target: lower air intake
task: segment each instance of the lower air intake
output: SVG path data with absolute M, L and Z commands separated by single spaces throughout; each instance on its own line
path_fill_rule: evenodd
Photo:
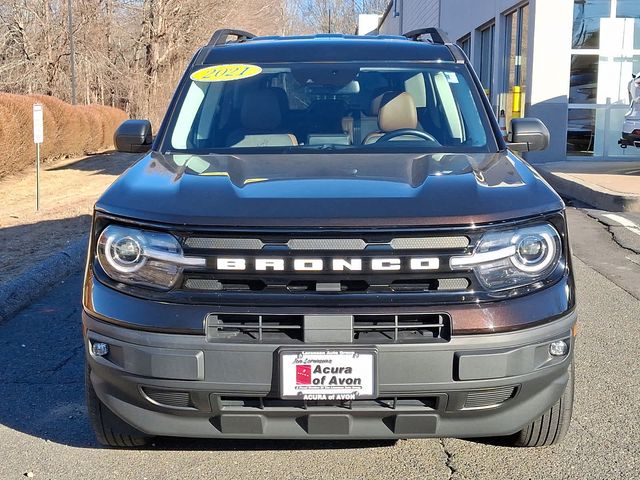
M 195 406 L 192 404 L 189 392 L 159 389 L 147 387 L 142 387 L 142 391 L 152 402 L 163 406 L 176 408 L 191 409 Z
M 474 409 L 495 407 L 512 398 L 516 392 L 516 387 L 512 386 L 488 389 L 472 391 L 467 394 L 467 398 L 464 405 L 464 409 Z

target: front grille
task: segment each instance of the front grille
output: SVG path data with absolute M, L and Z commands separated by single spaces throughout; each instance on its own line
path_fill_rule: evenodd
M 216 339 L 242 340 L 247 342 L 292 341 L 303 341 L 303 315 L 259 315 L 237 314 L 222 314 L 218 315 L 209 315 L 207 322 L 209 339 Z
M 460 277 L 444 278 L 417 278 L 396 279 L 382 285 L 371 284 L 365 280 L 343 280 L 336 282 L 326 282 L 311 280 L 292 280 L 284 284 L 279 282 L 267 283 L 262 280 L 237 278 L 233 279 L 216 278 L 215 276 L 189 275 L 184 278 L 183 288 L 190 291 L 209 292 L 254 292 L 258 291 L 272 293 L 308 293 L 323 292 L 346 293 L 375 293 L 418 292 L 457 292 L 467 290 L 470 284 L 469 279 Z
M 211 301 L 219 304 L 244 303 L 268 297 L 273 301 L 288 304 L 294 302 L 307 303 L 311 297 L 325 303 L 331 297 L 361 296 L 359 300 L 366 304 L 366 297 L 379 304 L 378 295 L 427 295 L 439 301 L 452 301 L 471 301 L 469 294 L 479 290 L 479 286 L 472 272 L 451 271 L 448 259 L 453 255 L 471 254 L 480 234 L 476 232 L 455 233 L 446 231 L 442 233 L 407 231 L 366 231 L 337 235 L 335 231 L 321 232 L 317 231 L 289 233 L 273 231 L 261 233 L 247 231 L 246 236 L 235 233 L 205 235 L 196 233 L 179 235 L 186 255 L 206 258 L 206 269 L 186 269 L 179 285 L 173 292 L 184 295 L 194 302 Z M 400 263 L 397 268 L 375 268 L 373 264 L 390 258 Z M 281 267 L 259 267 L 258 262 L 282 262 Z M 427 266 L 421 269 L 412 267 L 412 262 L 422 259 Z M 232 267 L 220 266 L 225 260 L 231 262 Z M 295 267 L 295 261 L 301 262 L 302 267 Z
M 495 407 L 514 397 L 516 392 L 516 386 L 505 386 L 507 387 L 494 388 L 472 391 L 467 394 L 467 398 L 464 404 L 464 409 L 474 409 Z
M 337 317 L 339 322 L 344 322 L 343 326 L 338 325 L 336 330 L 348 332 L 344 335 L 345 343 L 350 341 L 355 344 L 447 342 L 451 337 L 451 320 L 448 314 L 441 313 L 431 314 L 381 315 L 376 314 L 344 315 Z M 209 341 L 229 341 L 243 343 L 301 343 L 305 341 L 305 315 L 215 314 L 207 316 L 207 331 Z
M 361 343 L 409 342 L 416 343 L 449 339 L 449 316 L 442 314 L 427 314 L 425 315 L 354 315 L 353 322 L 354 342 Z
M 352 410 L 367 409 L 387 409 L 391 410 L 404 409 L 416 409 L 436 411 L 442 402 L 442 396 L 408 397 L 384 397 L 368 400 L 325 401 L 315 400 L 284 400 L 276 398 L 256 397 L 241 397 L 219 396 L 218 401 L 218 409 L 223 410 L 239 410 L 248 408 L 263 409 L 289 409 L 294 408 L 305 410 L 310 408 L 321 407 L 343 408 Z
M 187 237 L 184 242 L 185 246 L 199 250 L 260 250 L 285 246 L 290 250 L 333 251 L 355 251 L 364 250 L 369 247 L 378 248 L 387 246 L 394 250 L 439 249 L 458 249 L 467 247 L 470 243 L 468 236 L 454 236 L 400 237 L 377 241 L 373 240 L 369 241 L 359 238 L 293 238 L 285 241 L 279 240 L 264 241 L 256 238 L 196 237 Z

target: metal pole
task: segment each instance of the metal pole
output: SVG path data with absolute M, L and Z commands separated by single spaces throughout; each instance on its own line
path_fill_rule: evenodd
M 70 53 L 70 62 L 71 84 L 71 102 L 74 106 L 76 103 L 76 82 L 75 59 L 75 50 L 73 30 L 72 2 L 72 0 L 68 0 L 67 4 L 68 12 L 68 30 Z
M 36 142 L 36 211 L 40 210 L 39 209 L 40 187 L 40 144 Z

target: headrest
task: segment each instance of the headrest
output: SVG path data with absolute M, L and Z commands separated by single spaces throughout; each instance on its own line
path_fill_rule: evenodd
M 383 95 L 389 91 L 387 88 L 378 88 L 372 93 L 371 100 L 364 111 L 365 115 L 374 117 L 378 116 L 381 102 Z
M 281 103 L 281 99 L 275 89 L 261 89 L 247 92 L 243 97 L 243 101 L 241 109 L 241 122 L 244 128 L 254 131 L 275 131 L 280 125 L 282 121 Z
M 268 87 L 266 90 L 271 91 L 275 94 L 278 99 L 281 111 L 284 114 L 290 110 L 289 105 L 289 100 L 288 96 L 286 92 L 283 88 L 279 87 Z
M 417 111 L 414 100 L 410 94 L 405 92 L 387 92 L 382 97 L 380 103 L 380 110 L 378 116 L 378 125 L 381 131 L 386 132 L 390 132 L 402 129 L 416 129 L 418 124 Z

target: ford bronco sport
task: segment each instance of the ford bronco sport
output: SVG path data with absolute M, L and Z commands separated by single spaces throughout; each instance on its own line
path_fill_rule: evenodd
M 564 203 L 530 166 L 513 152 L 545 149 L 550 135 L 539 119 L 514 119 L 507 144 L 479 81 L 464 53 L 434 28 L 397 36 L 360 37 L 340 35 L 257 37 L 242 31 L 220 30 L 192 58 L 154 138 L 148 121 L 131 119 L 120 126 L 114 138 L 119 151 L 147 153 L 102 195 L 95 208 L 83 295 L 83 323 L 87 354 L 86 385 L 89 414 L 99 442 L 112 446 L 138 446 L 155 436 L 324 439 L 391 439 L 425 437 L 496 437 L 515 446 L 543 446 L 558 442 L 568 429 L 572 410 L 575 300 Z

